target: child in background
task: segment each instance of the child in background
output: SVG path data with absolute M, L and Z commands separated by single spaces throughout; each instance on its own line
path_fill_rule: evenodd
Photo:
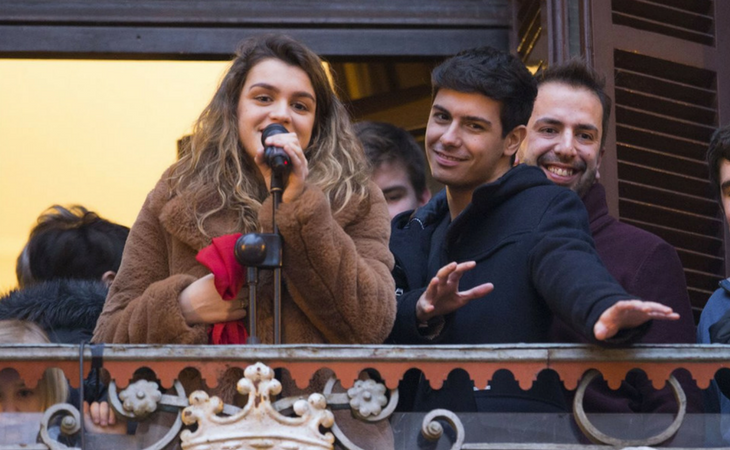
M 32 388 L 28 386 L 15 369 L 9 368 L 3 368 L 0 372 L 0 413 L 41 413 L 55 404 L 66 402 L 69 394 L 68 382 L 63 372 L 56 368 L 47 368 L 41 380 Z M 17 320 L 0 320 L 0 345 L 11 344 L 50 344 L 48 337 L 40 327 L 32 322 Z M 99 403 L 94 402 L 91 406 L 84 402 L 84 424 L 87 432 L 121 434 L 126 432 L 126 422 L 118 422 L 113 412 L 105 402 Z M 36 425 L 40 427 L 39 421 Z

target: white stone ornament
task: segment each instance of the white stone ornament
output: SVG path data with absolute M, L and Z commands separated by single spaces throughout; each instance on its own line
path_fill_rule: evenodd
M 158 402 L 160 402 L 162 395 L 159 390 L 158 384 L 154 382 L 150 382 L 146 380 L 139 380 L 127 388 L 119 393 L 119 398 L 122 403 L 123 410 L 128 413 L 132 413 L 137 418 L 143 418 L 156 411 Z
M 366 380 L 360 380 L 356 381 L 353 387 L 348 389 L 347 393 L 350 399 L 350 404 L 351 408 L 359 413 L 359 415 L 366 418 L 370 416 L 376 416 L 381 413 L 382 409 L 388 402 L 387 398 L 385 394 L 386 390 L 385 386 L 376 382 L 371 379 Z
M 232 416 L 226 417 L 217 415 L 223 410 L 223 404 L 218 397 L 210 397 L 204 391 L 194 391 L 189 398 L 190 406 L 183 410 L 182 419 L 186 425 L 197 423 L 197 431 L 184 430 L 181 434 L 182 448 L 186 450 L 257 450 L 270 449 L 293 450 L 317 450 L 333 448 L 334 438 L 331 432 L 324 433 L 320 432 L 320 427 L 331 428 L 334 423 L 333 413 L 326 409 L 327 404 L 324 396 L 320 394 L 311 394 L 307 400 L 299 400 L 294 403 L 293 410 L 300 417 L 286 417 L 275 410 L 271 403 L 271 396 L 281 393 L 281 384 L 276 380 L 272 369 L 259 362 L 246 368 L 244 376 L 238 383 L 237 388 L 240 393 L 248 396 L 248 401 L 244 408 Z

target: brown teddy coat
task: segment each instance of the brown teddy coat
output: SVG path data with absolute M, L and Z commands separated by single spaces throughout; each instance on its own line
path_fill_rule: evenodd
M 283 243 L 282 342 L 287 344 L 304 343 L 370 344 L 383 342 L 394 324 L 396 307 L 393 280 L 390 273 L 394 260 L 388 248 L 390 229 L 388 213 L 382 192 L 371 182 L 369 200 L 349 204 L 334 215 L 324 193 L 317 187 L 308 185 L 297 201 L 279 206 L 276 216 Z M 238 232 L 254 231 L 234 229 L 236 221 L 232 211 L 219 212 L 203 223 L 210 238 L 200 233 L 193 213 L 191 196 L 184 194 L 171 197 L 164 176 L 149 195 L 129 235 L 120 269 L 113 283 L 94 333 L 93 342 L 130 343 L 208 344 L 206 325 L 186 325 L 177 297 L 191 283 L 210 272 L 194 259 L 197 252 L 211 243 L 211 237 Z M 257 330 L 262 343 L 273 343 L 273 278 L 270 271 L 259 271 Z M 271 229 L 272 200 L 269 196 L 260 209 L 258 220 L 265 232 Z
M 396 311 L 395 288 L 391 273 L 394 261 L 389 249 L 390 220 L 382 191 L 371 181 L 368 200 L 349 204 L 334 214 L 322 190 L 310 184 L 295 202 L 279 205 L 276 216 L 278 227 L 283 239 L 282 342 L 286 344 L 375 344 L 383 342 L 392 328 Z M 186 325 L 177 297 L 191 283 L 210 272 L 194 259 L 198 251 L 211 244 L 212 237 L 239 232 L 245 233 L 255 231 L 235 229 L 236 219 L 231 211 L 220 212 L 208 218 L 204 224 L 209 237 L 199 232 L 190 194 L 171 196 L 164 175 L 146 200 L 127 240 L 120 269 L 113 283 L 94 332 L 93 342 L 116 343 L 208 344 L 206 325 Z M 371 426 L 354 420 L 348 411 L 336 411 L 338 423 L 348 436 L 368 448 L 388 449 L 393 447 L 392 435 L 387 420 Z M 262 343 L 273 343 L 273 277 L 271 271 L 259 271 L 257 330 Z M 243 370 L 232 370 L 223 375 L 213 393 L 227 403 L 236 403 L 235 386 Z M 260 209 L 259 222 L 264 232 L 271 232 L 272 200 L 269 196 Z M 188 391 L 204 388 L 198 375 L 185 372 L 179 377 Z M 328 374 L 319 373 L 305 392 L 321 391 Z M 286 376 L 283 395 L 303 394 Z M 200 204 L 201 209 L 212 208 L 217 199 Z M 248 288 L 244 288 L 245 302 L 248 296 Z

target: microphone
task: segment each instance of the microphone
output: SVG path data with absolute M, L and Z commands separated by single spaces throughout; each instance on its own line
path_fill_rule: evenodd
M 285 127 L 277 123 L 272 123 L 263 130 L 261 139 L 264 146 L 265 146 L 264 157 L 266 163 L 272 170 L 276 174 L 283 175 L 288 174 L 291 169 L 291 162 L 289 157 L 285 151 L 282 148 L 274 146 L 266 146 L 265 142 L 268 137 L 278 134 L 286 133 L 290 132 Z

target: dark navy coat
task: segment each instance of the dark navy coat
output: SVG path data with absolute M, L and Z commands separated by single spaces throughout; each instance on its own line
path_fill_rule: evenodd
M 449 215 L 445 192 L 439 193 L 426 205 L 413 213 L 404 213 L 394 218 L 390 246 L 397 262 L 393 272 L 396 281 L 398 308 L 396 322 L 388 342 L 396 344 L 489 344 L 549 342 L 552 320 L 555 314 L 583 335 L 592 337 L 594 324 L 603 312 L 618 301 L 632 298 L 610 275 L 598 257 L 589 230 L 587 213 L 579 197 L 573 191 L 551 183 L 539 168 L 522 165 L 510 170 L 498 180 L 477 188 L 468 207 L 445 228 L 439 226 Z M 476 267 L 462 276 L 459 289 L 465 290 L 486 282 L 494 283 L 494 292 L 472 302 L 448 316 L 440 334 L 433 339 L 425 338 L 419 330 L 415 313 L 417 301 L 438 269 L 452 261 L 462 262 L 476 260 Z M 460 381 L 449 380 L 442 391 L 420 391 L 421 409 L 444 407 L 465 411 L 492 409 L 453 399 L 466 396 L 472 389 L 468 380 L 463 375 Z M 636 338 L 637 330 L 620 332 L 612 341 L 620 342 Z M 541 396 L 553 403 L 558 402 L 557 389 Z M 542 410 L 539 406 L 534 409 L 529 405 L 514 410 Z M 448 391 L 457 386 L 462 394 Z M 503 404 L 495 408 L 503 411 Z

